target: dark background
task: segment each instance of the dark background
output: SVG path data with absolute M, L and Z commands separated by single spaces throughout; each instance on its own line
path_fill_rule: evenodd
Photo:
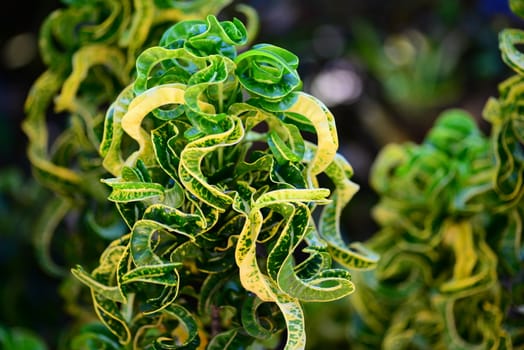
M 348 240 L 365 240 L 377 230 L 369 212 L 377 199 L 368 185 L 369 170 L 380 148 L 389 142 L 420 141 L 441 111 L 453 106 L 469 110 L 486 132 L 488 127 L 482 119 L 482 109 L 488 97 L 497 95 L 497 84 L 510 75 L 499 56 L 497 34 L 502 28 L 522 26 L 522 22 L 511 14 L 506 0 L 403 0 L 399 1 L 359 0 L 251 0 L 241 2 L 257 8 L 261 22 L 257 42 L 266 42 L 285 47 L 299 56 L 301 61 L 299 71 L 304 82 L 304 90 L 315 95 L 328 104 L 337 121 L 341 152 L 348 158 L 355 171 L 354 179 L 362 188 L 343 213 L 342 228 Z M 28 197 L 35 196 L 38 189 L 31 181 L 29 166 L 25 153 L 26 139 L 19 126 L 24 117 L 23 104 L 31 84 L 46 69 L 38 55 L 37 34 L 42 21 L 52 10 L 63 6 L 58 0 L 24 1 L 3 2 L 0 26 L 0 173 L 14 170 L 20 179 L 0 180 L 0 271 L 5 275 L 0 285 L 0 325 L 28 327 L 45 336 L 52 344 L 62 323 L 68 322 L 61 309 L 61 300 L 56 291 L 59 281 L 48 276 L 38 268 L 32 252 L 25 215 L 32 215 Z M 231 5 L 220 15 L 226 18 L 236 13 Z

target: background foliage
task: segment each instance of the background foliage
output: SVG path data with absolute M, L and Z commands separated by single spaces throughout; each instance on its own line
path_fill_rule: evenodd
M 252 2 L 262 16 L 262 29 L 259 39 L 281 45 L 298 54 L 302 61 L 299 71 L 304 78 L 306 91 L 316 92 L 327 82 L 352 86 L 353 90 L 330 101 L 338 125 L 342 151 L 355 167 L 355 180 L 363 187 L 343 216 L 343 229 L 347 239 L 353 240 L 370 237 L 377 229 L 369 215 L 371 206 L 377 201 L 375 194 L 367 188 L 368 173 L 377 152 L 386 142 L 407 140 L 422 141 L 429 127 L 442 110 L 449 106 L 463 107 L 470 111 L 483 131 L 490 128 L 480 117 L 487 96 L 498 96 L 496 85 L 510 74 L 499 58 L 497 33 L 503 28 L 521 24 L 509 12 L 505 1 L 404 1 L 399 4 L 384 6 L 382 2 L 341 2 L 334 0 L 320 7 L 316 2 L 270 1 Z M 59 280 L 42 272 L 35 260 L 47 258 L 43 252 L 34 254 L 26 226 L 33 226 L 27 218 L 34 218 L 35 205 L 50 196 L 29 179 L 25 157 L 25 140 L 18 128 L 22 119 L 22 103 L 30 84 L 43 69 L 42 62 L 29 52 L 35 48 L 34 36 L 44 17 L 53 9 L 60 6 L 57 2 L 37 2 L 29 13 L 11 2 L 10 16 L 3 21 L 3 37 L 2 107 L 2 170 L 15 166 L 21 169 L 15 180 L 16 186 L 29 190 L 27 196 L 12 192 L 6 187 L 2 193 L 3 213 L 7 229 L 2 232 L 2 264 L 8 272 L 7 281 L 1 288 L 3 303 L 0 323 L 10 326 L 24 326 L 36 330 L 54 344 L 58 338 L 58 331 L 67 319 L 66 315 L 56 313 L 63 301 L 55 292 Z M 330 340 L 311 340 L 311 345 L 338 341 L 345 343 L 347 315 L 338 313 L 335 308 L 333 325 Z M 69 247 L 69 258 L 52 255 L 62 263 L 95 249 L 78 246 Z M 70 236 L 80 216 L 75 220 L 60 224 L 59 234 Z M 21 62 L 24 55 L 8 55 L 21 44 L 29 51 L 26 62 Z M 23 310 L 43 310 L 29 313 L 34 317 L 28 318 Z M 40 299 L 34 293 L 50 302 L 44 304 L 34 301 Z M 346 77 L 340 80 L 328 80 L 330 76 Z M 58 241 L 57 252 L 68 251 L 61 248 Z M 18 286 L 19 293 L 13 293 L 13 286 Z M 92 230 L 86 229 L 85 234 L 93 234 Z M 83 256 L 87 262 L 93 257 Z M 320 339 L 324 336 L 320 332 L 316 336 Z M 46 315 L 44 320 L 35 315 Z

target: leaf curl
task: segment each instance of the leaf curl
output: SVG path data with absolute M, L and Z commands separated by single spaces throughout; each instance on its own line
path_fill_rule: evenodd
M 236 73 L 242 86 L 254 96 L 273 101 L 282 99 L 301 86 L 301 81 L 296 70 L 298 63 L 298 57 L 286 50 L 270 44 L 257 44 L 250 50 L 239 55 L 235 60 L 237 66 Z

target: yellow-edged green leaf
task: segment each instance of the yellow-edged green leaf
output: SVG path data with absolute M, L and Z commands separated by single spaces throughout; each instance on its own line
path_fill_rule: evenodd
M 147 165 L 151 165 L 154 160 L 152 159 L 153 151 L 150 136 L 141 126 L 142 121 L 146 116 L 150 112 L 154 109 L 166 104 L 175 103 L 183 103 L 184 91 L 181 85 L 176 84 L 167 86 L 154 87 L 146 91 L 133 99 L 129 105 L 128 109 L 121 121 L 122 129 L 138 143 L 139 149 L 129 156 L 125 162 L 128 165 L 133 165 L 140 156 Z
M 317 149 L 314 157 L 309 165 L 311 174 L 316 175 L 325 170 L 333 160 L 336 154 L 338 147 L 338 137 L 336 129 L 334 117 L 324 104 L 312 96 L 302 93 L 297 93 L 297 101 L 291 107 L 284 111 L 288 113 L 295 113 L 305 117 L 311 122 L 315 129 L 317 137 Z

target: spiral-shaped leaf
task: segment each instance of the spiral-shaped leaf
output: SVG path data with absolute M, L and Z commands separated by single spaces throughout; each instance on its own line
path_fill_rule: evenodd
M 160 41 L 159 45 L 171 49 L 184 48 L 189 52 L 199 57 L 203 57 L 215 54 L 225 56 L 234 60 L 236 53 L 235 46 L 243 45 L 247 40 L 247 32 L 242 22 L 237 19 L 219 22 L 215 16 L 207 16 L 206 21 L 197 20 L 180 22 L 176 24 L 166 31 Z
M 284 49 L 268 44 L 260 44 L 255 46 L 250 50 L 239 55 L 235 60 L 237 66 L 236 73 L 242 86 L 254 96 L 263 98 L 270 101 L 281 100 L 292 92 L 301 87 L 301 81 L 296 69 L 298 65 L 298 58 L 290 52 Z

